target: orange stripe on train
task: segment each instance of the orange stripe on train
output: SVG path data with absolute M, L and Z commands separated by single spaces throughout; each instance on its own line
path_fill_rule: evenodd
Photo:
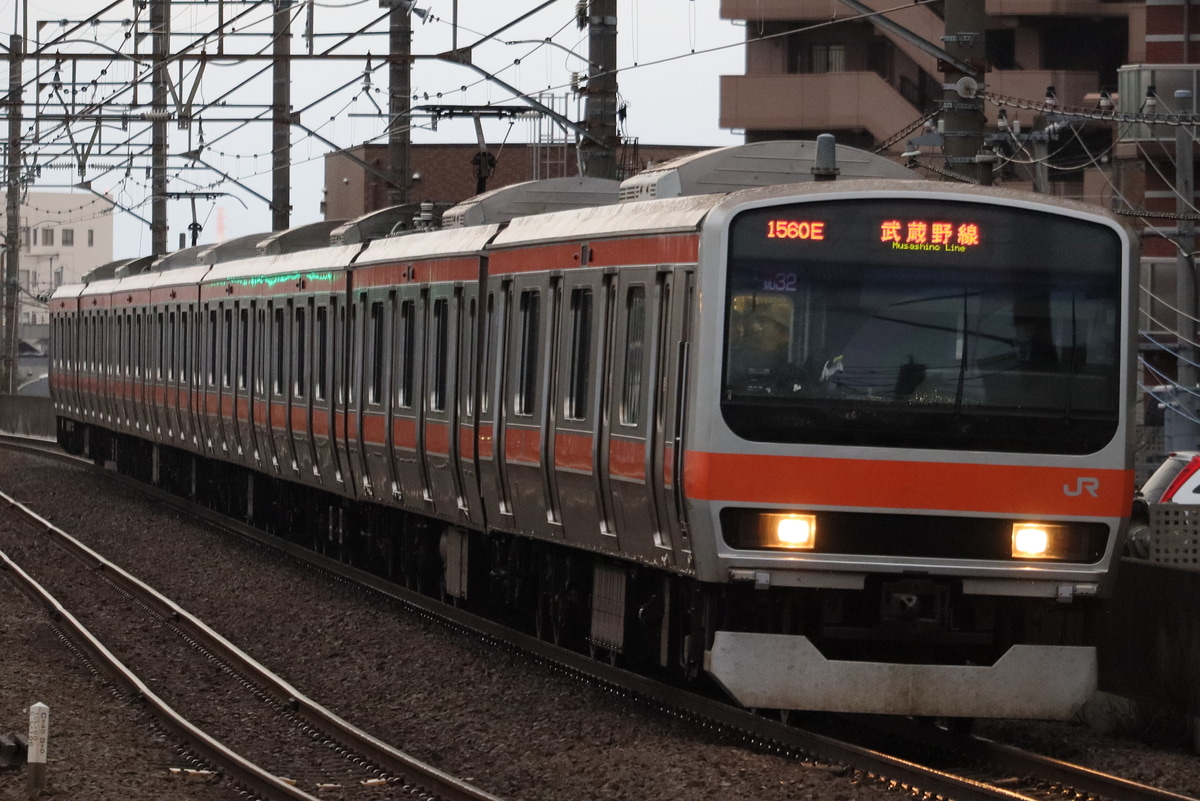
M 688 450 L 685 457 L 684 479 L 686 495 L 693 499 L 739 503 L 920 510 L 1003 514 L 1117 517 L 1127 515 L 1132 503 L 1134 478 L 1131 470 L 1064 467 L 992 465 L 707 453 Z

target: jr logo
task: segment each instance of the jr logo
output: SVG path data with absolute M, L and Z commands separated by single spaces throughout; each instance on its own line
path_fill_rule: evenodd
M 1091 497 L 1098 497 L 1098 491 L 1100 483 L 1099 479 L 1091 477 L 1079 477 L 1075 487 L 1071 488 L 1069 484 L 1063 484 L 1063 490 L 1064 494 L 1070 497 L 1077 497 L 1081 495 L 1086 491 Z

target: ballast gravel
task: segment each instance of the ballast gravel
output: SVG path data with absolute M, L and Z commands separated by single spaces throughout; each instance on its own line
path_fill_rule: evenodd
M 536 801 L 795 799 L 818 801 L 856 801 L 907 797 L 835 767 L 805 764 L 757 752 L 561 676 L 536 665 L 387 606 L 250 545 L 212 531 L 89 472 L 35 456 L 0 453 L 0 490 L 15 497 L 184 606 L 304 692 L 358 725 L 416 757 L 505 799 Z M 0 575 L 0 734 L 27 728 L 29 705 L 40 700 L 51 707 L 48 782 L 43 797 L 67 801 L 225 800 L 242 797 L 234 786 L 202 774 L 162 736 L 136 703 L 118 694 L 54 633 L 49 619 Z M 1079 724 L 980 723 L 982 733 L 1192 796 L 1200 796 L 1200 760 L 1185 749 L 1155 748 L 1099 734 Z M 26 799 L 26 770 L 0 767 L 0 799 Z M 362 798 L 391 798 L 386 788 L 363 788 Z

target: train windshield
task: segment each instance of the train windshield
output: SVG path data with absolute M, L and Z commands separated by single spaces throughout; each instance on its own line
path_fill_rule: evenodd
M 1120 404 L 1122 242 L 1115 230 L 1093 222 L 1033 211 L 973 203 L 912 199 L 861 199 L 758 209 L 738 214 L 731 226 L 721 411 L 736 434 L 755 441 L 1052 453 L 1091 453 L 1103 447 L 1116 434 Z

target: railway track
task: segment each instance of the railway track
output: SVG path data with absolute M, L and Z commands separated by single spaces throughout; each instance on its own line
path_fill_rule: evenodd
M 267 799 L 301 799 L 350 797 L 358 788 L 374 788 L 373 798 L 429 797 L 454 801 L 498 801 L 493 796 L 417 760 L 357 728 L 298 691 L 185 610 L 8 495 L 0 492 L 4 515 L 19 522 L 0 528 L 0 564 L 24 591 L 52 613 L 58 629 L 99 668 L 152 710 L 160 722 L 203 766 L 220 773 L 252 796 Z M 74 558 L 63 561 L 63 549 Z
M 787 725 L 768 714 L 757 714 L 671 687 L 490 622 L 399 587 L 369 573 L 330 560 L 277 537 L 259 532 L 139 484 L 131 485 L 236 534 L 270 546 L 308 564 L 316 570 L 379 593 L 421 615 L 506 648 L 521 650 L 533 659 L 618 695 L 632 696 L 667 715 L 692 720 L 754 747 L 821 764 L 922 797 L 959 800 L 996 799 L 1042 801 L 1049 798 L 1110 799 L 1114 801 L 1181 801 L 1187 797 L 984 740 L 959 736 L 927 726 L 870 726 L 869 734 L 859 725 L 850 730 L 822 729 L 822 719 L 804 719 L 809 728 Z

